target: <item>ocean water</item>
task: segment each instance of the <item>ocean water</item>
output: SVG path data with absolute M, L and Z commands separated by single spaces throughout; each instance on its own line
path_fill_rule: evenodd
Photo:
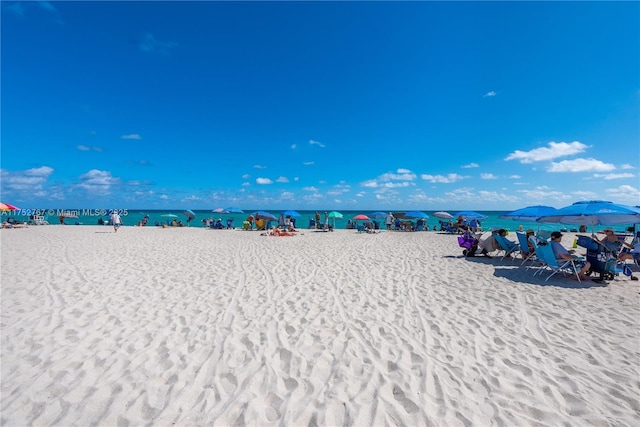
M 224 214 L 214 213 L 209 210 L 193 210 L 197 217 L 188 223 L 184 210 L 122 210 L 120 214 L 125 226 L 135 226 L 143 220 L 145 216 L 149 215 L 148 226 L 160 225 L 175 220 L 181 220 L 184 226 L 204 228 L 203 220 L 210 218 L 214 220 L 220 218 L 226 227 L 227 220 L 233 220 L 233 227 L 241 228 L 244 220 L 255 210 L 244 210 L 245 213 L 234 213 Z M 524 229 L 544 230 L 551 231 L 564 229 L 569 231 L 578 229 L 578 225 L 569 225 L 516 221 L 498 218 L 510 211 L 477 211 L 488 217 L 481 222 L 482 229 L 486 231 L 496 228 L 502 228 L 512 231 L 518 230 L 521 224 Z M 106 211 L 97 209 L 86 210 L 60 209 L 54 210 L 50 209 L 46 212 L 40 212 L 50 224 L 59 224 L 59 215 L 64 212 L 72 216 L 65 218 L 65 225 L 97 225 L 100 219 L 106 222 L 110 219 Z M 340 211 L 343 215 L 343 219 L 335 219 L 335 229 L 345 229 L 348 220 L 359 214 L 370 214 L 376 211 L 354 211 L 347 210 Z M 310 219 L 314 218 L 316 211 L 302 211 L 296 211 L 301 215 L 295 218 L 296 227 L 303 229 L 308 228 Z M 10 216 L 18 220 L 27 221 L 32 212 L 24 211 L 3 212 L 3 220 Z M 439 231 L 441 219 L 433 216 L 434 211 L 424 211 L 430 218 L 426 221 L 431 231 L 435 225 Z M 634 224 L 626 224 L 613 227 L 616 231 L 623 232 Z M 277 218 L 282 213 L 278 210 L 267 211 Z M 605 226 L 595 226 L 594 231 L 601 231 Z M 381 222 L 381 228 L 384 228 L 384 218 L 374 220 Z M 324 220 L 324 211 L 319 211 L 323 222 Z M 330 224 L 334 224 L 334 220 L 330 218 Z M 449 213 L 455 214 L 456 210 Z

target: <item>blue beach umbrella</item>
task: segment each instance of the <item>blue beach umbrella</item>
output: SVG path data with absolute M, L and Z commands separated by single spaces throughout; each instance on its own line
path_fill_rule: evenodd
M 225 209 L 226 213 L 243 213 L 245 212 L 241 209 L 237 207 L 229 207 Z
M 500 219 L 510 219 L 515 221 L 532 222 L 536 222 L 539 217 L 554 215 L 559 210 L 550 206 L 538 205 L 534 206 L 530 206 L 513 211 L 503 215 L 499 216 Z M 540 231 L 540 224 L 538 221 L 538 231 Z
M 414 219 L 418 219 L 422 218 L 425 219 L 429 219 L 429 217 L 427 214 L 420 211 L 409 211 L 411 212 L 407 212 L 403 215 L 407 218 Z
M 380 211 L 377 211 L 367 215 L 371 218 L 378 219 L 387 218 L 385 217 L 389 214 L 388 213 Z
M 293 210 L 286 210 L 281 213 L 285 216 L 298 217 L 302 216 L 297 211 Z
M 534 206 L 530 206 L 513 211 L 506 214 L 500 215 L 499 218 L 504 219 L 511 219 L 515 221 L 526 221 L 535 222 L 539 218 L 545 216 L 550 216 L 555 214 L 559 210 L 550 206 L 538 205 Z
M 275 216 L 268 212 L 264 211 L 257 211 L 251 214 L 253 215 L 256 220 L 261 219 L 267 220 L 270 221 L 275 221 L 279 220 Z
M 478 220 L 483 220 L 487 218 L 487 216 L 477 212 L 471 211 L 461 211 L 453 215 L 457 218 L 461 216 L 466 219 L 469 220 L 475 219 Z
M 580 225 L 591 225 L 593 235 L 593 226 L 598 225 L 640 224 L 640 208 L 625 205 L 617 204 L 607 201 L 593 200 L 595 201 L 581 201 L 560 209 L 554 214 L 537 218 L 538 222 Z

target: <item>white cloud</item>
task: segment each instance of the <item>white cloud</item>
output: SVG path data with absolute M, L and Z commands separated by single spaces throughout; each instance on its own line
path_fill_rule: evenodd
M 308 162 L 303 162 L 303 165 L 310 166 L 308 165 L 312 165 L 316 162 L 312 161 L 306 161 Z
M 281 183 L 288 183 L 289 181 L 289 179 L 283 176 L 281 176 L 276 179 L 276 182 Z
M 256 179 L 256 183 L 262 185 L 266 185 L 271 184 L 274 182 L 270 179 L 268 178 L 264 178 L 260 177 Z
M 607 193 L 614 199 L 620 203 L 635 206 L 639 205 L 640 197 L 640 190 L 630 185 L 622 185 L 616 188 L 606 189 Z
M 515 179 L 521 179 L 521 176 L 516 174 L 512 175 L 508 178 Z
M 488 180 L 493 180 L 498 179 L 498 177 L 490 173 L 481 173 L 480 175 L 481 179 Z
M 244 186 L 248 186 L 252 185 L 248 182 L 244 182 L 240 185 L 244 187 Z
M 316 145 L 321 148 L 325 148 L 325 145 L 322 143 L 314 140 L 310 140 L 309 143 L 311 145 Z
M 80 176 L 80 183 L 76 185 L 78 187 L 91 192 L 99 192 L 103 194 L 108 194 L 112 186 L 120 184 L 121 180 L 119 178 L 113 177 L 109 171 L 104 171 L 93 169 L 88 172 Z
M 470 163 L 466 165 L 461 166 L 461 168 L 475 168 L 479 167 L 479 164 L 473 162 L 471 163 Z
M 468 188 L 464 187 L 445 193 L 445 197 L 449 200 L 463 201 L 478 200 L 478 195 L 473 188 Z
M 284 200 L 291 200 L 295 199 L 295 194 L 291 192 L 285 191 L 281 193 L 280 197 Z
M 140 135 L 138 134 L 127 134 L 121 136 L 121 139 L 130 140 L 140 140 L 142 139 Z
M 245 174 L 240 178 L 244 179 L 248 179 L 252 176 L 249 174 Z
M 478 193 L 477 197 L 483 201 L 504 202 L 513 202 L 518 201 L 518 197 L 510 195 L 495 192 L 485 191 L 480 190 Z
M 195 195 L 188 195 L 190 196 L 185 196 L 182 200 L 186 202 L 190 202 L 203 200 L 202 199 L 202 198 Z
M 307 186 L 309 187 L 303 187 L 302 190 L 307 191 L 313 192 L 317 192 L 319 191 L 318 188 L 311 186 Z
M 362 183 L 361 182 L 361 186 L 370 188 L 374 188 L 378 187 L 378 184 L 376 180 L 368 180 Z
M 253 168 L 258 169 L 266 169 L 266 166 L 257 164 L 253 166 Z
M 540 147 L 527 152 L 518 150 L 508 155 L 504 160 L 519 160 L 522 164 L 527 164 L 535 162 L 552 160 L 559 157 L 563 157 L 583 152 L 588 148 L 585 144 L 581 144 L 578 140 L 570 143 L 562 142 L 558 143 L 554 142 L 549 142 L 547 147 Z
M 588 159 L 583 159 L 567 160 L 559 162 L 553 162 L 547 169 L 548 172 L 604 172 L 614 170 L 615 166 L 612 164 L 608 164 L 601 161 L 590 158 Z
M 401 188 L 408 187 L 414 185 L 416 184 L 414 183 L 406 182 L 406 181 L 404 182 L 399 182 L 395 183 L 391 182 L 386 182 L 382 184 L 381 183 L 381 187 L 388 188 Z
M 432 183 L 451 183 L 459 181 L 466 177 L 453 173 L 446 175 L 437 175 L 421 174 L 421 178 Z
M 350 192 L 350 185 L 342 183 L 335 185 L 332 190 L 327 191 L 327 195 L 342 195 L 346 193 Z
M 59 12 L 51 2 L 45 1 L 36 1 L 38 2 L 30 1 L 16 1 L 8 4 L 6 8 L 16 14 L 20 16 L 24 16 L 26 11 L 27 6 L 31 10 L 33 10 L 32 5 L 37 5 L 39 9 L 43 10 L 47 12 L 54 17 L 55 23 L 62 24 L 66 23 L 63 21 Z M 4 5 L 4 1 L 2 7 L 5 8 Z
M 620 169 L 626 170 L 629 169 L 635 169 L 635 167 L 630 164 L 624 164 L 620 166 Z
M 545 205 L 550 205 L 552 200 L 558 202 L 561 204 L 566 203 L 574 197 L 564 192 L 553 190 L 546 186 L 539 186 L 529 190 L 521 190 L 518 192 L 524 194 L 524 198 L 528 201 L 543 201 Z
M 496 92 L 492 90 L 492 91 L 487 92 L 483 97 L 492 97 L 496 96 Z
M 290 148 L 294 150 L 297 148 L 297 144 L 292 144 Z
M 379 176 L 378 179 L 383 182 L 395 180 L 406 180 L 411 181 L 416 179 L 416 174 L 411 171 L 407 169 L 399 169 L 394 173 L 385 173 Z
M 165 41 L 157 40 L 153 34 L 149 33 L 144 33 L 140 38 L 138 42 L 138 46 L 141 51 L 146 53 L 157 54 L 161 54 L 165 55 L 169 53 L 169 50 L 177 46 L 178 44 L 174 42 L 170 41 Z
M 42 189 L 42 185 L 46 183 L 49 177 L 54 171 L 54 169 L 47 166 L 43 166 L 38 168 L 34 168 L 17 172 L 11 172 L 3 168 L 0 172 L 2 188 L 4 190 L 17 190 L 36 191 Z
M 594 174 L 595 179 L 596 178 L 601 178 L 605 180 L 621 179 L 628 178 L 633 178 L 635 175 L 631 173 L 612 173 L 610 174 Z

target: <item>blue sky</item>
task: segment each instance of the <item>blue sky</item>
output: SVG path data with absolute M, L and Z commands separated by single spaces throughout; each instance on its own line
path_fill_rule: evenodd
M 443 209 L 507 210 L 539 204 L 561 207 L 579 200 L 596 199 L 640 205 L 640 6 L 638 2 L 254 2 L 2 2 L 1 200 L 25 208 L 211 209 L 236 205 L 248 209 L 438 210 Z

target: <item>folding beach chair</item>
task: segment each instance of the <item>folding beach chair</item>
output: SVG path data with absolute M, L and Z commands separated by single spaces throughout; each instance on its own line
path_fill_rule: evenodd
M 581 282 L 578 270 L 575 263 L 577 261 L 584 261 L 584 258 L 578 258 L 566 260 L 562 259 L 557 259 L 551 245 L 549 244 L 539 246 L 542 255 L 546 264 L 553 272 L 545 279 L 546 283 L 551 277 L 560 272 L 575 275 L 578 281 Z
M 520 232 L 516 232 L 517 237 L 519 242 L 520 254 L 523 260 L 521 266 L 528 262 L 532 262 L 536 260 L 536 256 L 535 251 L 530 251 L 526 234 Z
M 495 234 L 494 237 L 500 246 L 502 251 L 505 251 L 501 259 L 501 260 L 513 254 L 514 254 L 520 250 L 520 244 L 513 242 L 498 234 Z

